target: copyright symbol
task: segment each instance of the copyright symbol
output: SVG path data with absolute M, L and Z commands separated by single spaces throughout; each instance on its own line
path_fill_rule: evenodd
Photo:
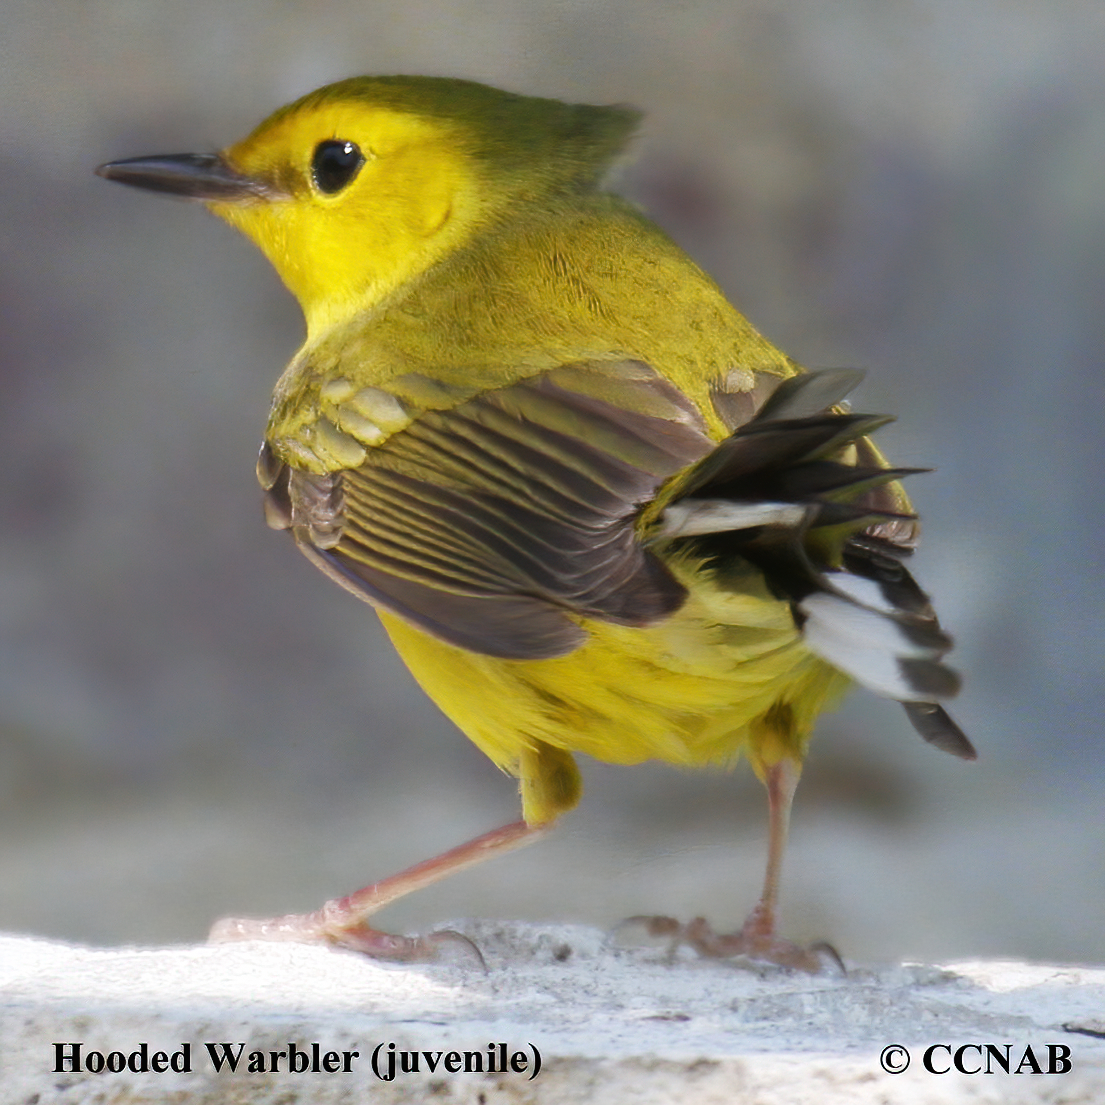
M 908 1050 L 902 1045 L 892 1044 L 884 1047 L 880 1055 L 880 1064 L 885 1071 L 892 1074 L 899 1074 L 904 1072 L 910 1064 L 910 1056 Z

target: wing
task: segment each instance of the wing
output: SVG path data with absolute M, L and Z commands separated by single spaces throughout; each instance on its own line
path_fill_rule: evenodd
M 538 659 L 567 654 L 585 640 L 578 616 L 641 627 L 670 615 L 684 602 L 684 589 L 636 537 L 635 515 L 664 481 L 714 448 L 694 405 L 650 367 L 637 361 L 570 364 L 502 389 L 485 392 L 448 411 L 429 411 L 367 453 L 362 464 L 318 477 L 281 462 L 266 444 L 258 465 L 270 526 L 291 529 L 301 550 L 324 572 L 361 598 L 385 608 L 452 645 L 507 659 Z

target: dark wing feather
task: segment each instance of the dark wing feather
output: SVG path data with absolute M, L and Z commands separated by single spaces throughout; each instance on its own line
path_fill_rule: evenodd
M 344 587 L 450 643 L 485 654 L 512 659 L 546 658 L 571 652 L 585 638 L 573 615 L 645 626 L 674 612 L 683 603 L 684 591 L 656 557 L 640 545 L 633 527 L 638 510 L 667 478 L 708 453 L 713 446 L 697 413 L 681 393 L 647 366 L 629 361 L 574 364 L 469 400 L 448 411 L 429 411 L 369 453 L 361 467 L 318 477 L 288 468 L 286 476 L 269 452 L 258 469 L 268 489 L 270 524 L 292 529 L 305 555 Z

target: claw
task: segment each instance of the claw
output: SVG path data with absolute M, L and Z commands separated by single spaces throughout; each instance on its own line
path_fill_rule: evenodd
M 823 957 L 827 957 L 839 970 L 842 977 L 848 977 L 848 970 L 841 956 L 834 945 L 826 941 L 817 941 L 809 946 L 809 952 L 818 954 Z
M 331 930 L 325 936 L 328 943 L 365 954 L 373 958 L 401 962 L 437 962 L 441 957 L 441 947 L 448 945 L 458 947 L 477 962 L 485 974 L 488 970 L 486 960 L 479 948 L 469 937 L 454 930 L 438 930 L 421 936 L 402 936 L 385 933 L 363 923 Z

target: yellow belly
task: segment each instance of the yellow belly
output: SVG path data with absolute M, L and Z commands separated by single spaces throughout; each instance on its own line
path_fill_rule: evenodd
M 498 766 L 522 780 L 523 814 L 531 824 L 550 820 L 578 801 L 578 777 L 567 753 L 580 752 L 609 763 L 628 764 L 654 759 L 681 766 L 732 765 L 743 753 L 758 773 L 785 756 L 801 761 L 816 717 L 845 691 L 849 680 L 804 647 L 786 605 L 770 596 L 757 573 L 749 572 L 739 589 L 720 586 L 708 573 L 673 566 L 691 587 L 688 601 L 674 617 L 645 630 L 599 622 L 583 622 L 591 636 L 582 647 L 563 657 L 538 661 L 504 660 L 467 652 L 430 637 L 387 612 L 379 613 L 393 643 L 419 683 L 443 711 Z

